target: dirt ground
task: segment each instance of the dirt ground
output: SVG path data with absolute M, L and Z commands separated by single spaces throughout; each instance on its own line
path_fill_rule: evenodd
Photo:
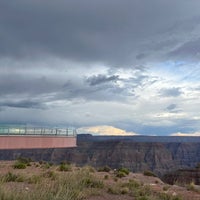
M 125 183 L 129 181 L 130 180 L 134 180 L 139 183 L 143 185 L 146 185 L 151 188 L 151 190 L 157 193 L 165 193 L 169 194 L 173 196 L 181 196 L 183 200 L 200 200 L 200 186 L 195 186 L 196 190 L 189 190 L 185 187 L 183 187 L 176 185 L 169 185 L 162 182 L 158 177 L 146 176 L 140 173 L 130 173 L 125 177 L 121 178 L 116 182 L 114 178 L 114 172 L 112 171 L 110 172 L 94 172 L 97 177 L 104 182 L 105 187 L 99 191 L 98 195 L 91 196 L 87 199 L 90 200 L 134 200 L 134 197 L 130 196 L 127 194 L 111 194 L 106 191 L 109 187 L 114 185 L 120 182 L 121 183 Z M 27 169 L 20 170 L 22 169 L 13 169 L 12 164 L 13 166 L 13 161 L 0 161 L 0 175 L 2 175 L 12 171 L 15 170 L 15 173 L 23 173 L 27 176 L 38 175 L 45 172 L 43 171 L 48 170 L 40 167 L 36 167 L 37 163 L 31 163 L 31 166 L 26 168 Z M 26 186 L 26 183 L 15 183 L 9 182 L 11 183 L 8 183 L 10 188 L 14 188 L 18 187 L 20 189 L 25 189 L 30 190 L 31 188 L 30 184 Z M 56 169 L 56 166 L 51 167 Z M 105 179 L 105 177 L 106 176 L 109 178 Z
M 143 174 L 139 173 L 130 173 L 129 175 L 121 179 L 122 182 L 126 182 L 131 179 L 132 181 L 132 179 L 140 183 L 145 185 L 150 186 L 151 190 L 155 191 L 156 192 L 163 192 L 171 195 L 175 197 L 177 196 L 181 196 L 183 200 L 200 200 L 200 186 L 196 186 L 196 187 L 198 190 L 198 192 L 194 191 L 188 191 L 186 187 L 182 187 L 177 185 L 170 185 L 166 184 L 157 177 L 145 176 Z M 88 199 L 89 200 L 134 200 L 134 197 L 132 197 L 128 195 L 113 195 L 103 192 L 102 193 L 100 196 L 93 196 Z M 112 179 L 110 179 L 105 181 L 107 185 L 111 185 L 115 184 Z M 103 178 L 106 174 L 105 172 L 98 172 L 98 176 Z M 167 190 L 165 192 L 163 188 L 167 188 Z

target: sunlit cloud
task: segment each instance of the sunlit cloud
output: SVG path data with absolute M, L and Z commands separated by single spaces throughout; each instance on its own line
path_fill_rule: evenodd
M 77 131 L 79 134 L 86 133 L 94 135 L 105 135 L 122 136 L 126 136 L 137 135 L 136 133 L 132 132 L 128 132 L 124 130 L 117 128 L 116 128 L 112 126 L 95 126 L 91 127 L 84 127 L 77 129 Z
M 200 136 L 200 132 L 188 133 L 184 133 L 179 132 L 175 133 L 172 133 L 171 136 L 191 136 L 195 137 L 196 136 Z

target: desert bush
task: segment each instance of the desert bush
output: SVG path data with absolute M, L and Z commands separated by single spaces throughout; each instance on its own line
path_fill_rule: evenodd
M 145 171 L 142 173 L 146 176 L 158 177 L 153 173 L 154 172 L 149 171 Z
M 32 159 L 30 158 L 22 157 L 18 157 L 17 160 L 22 163 L 29 164 L 30 164 L 31 161 L 32 163 Z
M 169 185 L 165 185 L 164 187 L 163 185 L 163 191 L 165 191 L 169 190 L 170 186 Z
M 46 164 L 46 161 L 40 160 L 39 163 L 40 165 L 45 164 Z
M 122 187 L 127 187 L 131 190 L 135 190 L 133 189 L 138 188 L 142 185 L 136 181 L 132 179 L 130 179 L 129 182 L 125 183 L 122 184 Z
M 119 178 L 115 177 L 112 179 L 116 182 L 119 180 L 117 179 Z
M 59 165 L 59 171 L 71 171 L 71 165 L 62 163 Z
M 16 181 L 18 176 L 17 175 L 12 173 L 13 172 L 8 172 L 8 173 L 4 175 L 3 180 L 6 182 L 15 182 Z
M 13 166 L 14 169 L 24 169 L 28 166 L 31 166 L 31 163 L 29 162 L 33 161 L 29 158 L 19 157 L 16 161 Z
M 110 177 L 106 174 L 104 177 L 105 180 L 108 180 L 109 178 Z
M 116 173 L 116 177 L 120 178 L 125 177 L 126 177 L 126 173 L 122 172 L 123 171 L 119 171 Z
M 9 172 L 7 173 L 1 177 L 1 180 L 4 182 L 24 182 L 26 180 L 24 176 L 20 174 L 15 174 L 11 172 Z
M 51 165 L 47 162 L 41 166 L 43 167 L 41 168 L 48 169 L 53 165 Z
M 120 191 L 120 193 L 124 195 L 124 194 L 128 194 L 129 192 L 129 188 L 127 187 L 122 187 Z
M 104 185 L 103 182 L 99 180 L 94 178 L 95 177 L 90 176 L 88 177 L 86 177 L 82 179 L 81 184 L 88 188 L 103 188 Z
M 32 176 L 28 178 L 28 183 L 31 184 L 36 184 L 41 182 L 42 181 L 42 177 L 38 175 L 32 175 Z
M 107 192 L 107 193 L 116 195 L 119 194 L 120 194 L 120 189 L 116 187 L 110 187 L 112 186 L 108 187 Z
M 129 169 L 123 167 L 123 168 L 118 169 L 118 172 L 122 172 L 126 174 L 127 175 L 128 175 L 130 171 L 129 170 Z
M 83 167 L 82 170 L 89 171 L 87 172 L 95 173 L 96 171 L 94 167 L 87 165 Z
M 13 166 L 14 169 L 25 169 L 27 166 L 28 165 L 24 163 L 19 161 L 16 161 Z
M 159 199 L 166 200 L 182 200 L 182 197 L 180 196 L 174 196 L 170 194 L 164 193 L 159 193 L 158 196 Z
M 153 200 L 149 198 L 150 197 L 144 196 L 140 196 L 142 197 L 139 197 L 135 200 Z
M 110 172 L 111 170 L 112 169 L 108 166 L 103 166 L 105 167 L 101 167 L 97 170 L 100 172 Z
M 127 176 L 129 174 L 129 170 L 126 168 L 122 168 L 118 169 L 116 172 L 115 171 L 116 177 L 121 178 Z
M 55 180 L 58 175 L 59 174 L 54 173 L 56 172 L 51 170 L 49 171 L 44 172 L 42 176 L 46 178 L 52 178 L 50 179 Z
M 186 186 L 187 190 L 196 192 L 200 193 L 200 192 L 199 188 L 196 187 L 194 182 L 193 181 L 187 185 Z

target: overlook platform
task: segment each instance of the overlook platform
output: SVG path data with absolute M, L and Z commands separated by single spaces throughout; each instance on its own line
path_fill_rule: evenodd
M 72 128 L 52 128 L 36 127 L 18 126 L 20 127 L 14 126 L 0 126 L 0 149 L 25 149 L 46 148 L 59 148 L 76 147 L 76 130 Z

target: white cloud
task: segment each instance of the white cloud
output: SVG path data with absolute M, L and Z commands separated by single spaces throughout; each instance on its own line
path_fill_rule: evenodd
M 178 132 L 176 133 L 172 133 L 171 136 L 200 136 L 200 132 L 188 133 L 184 133 Z
M 109 135 L 120 136 L 137 135 L 136 133 L 132 132 L 128 132 L 124 130 L 117 128 L 116 128 L 112 126 L 94 126 L 90 127 L 83 127 L 78 129 L 77 131 L 79 134 L 83 133 L 87 133 L 95 135 Z

